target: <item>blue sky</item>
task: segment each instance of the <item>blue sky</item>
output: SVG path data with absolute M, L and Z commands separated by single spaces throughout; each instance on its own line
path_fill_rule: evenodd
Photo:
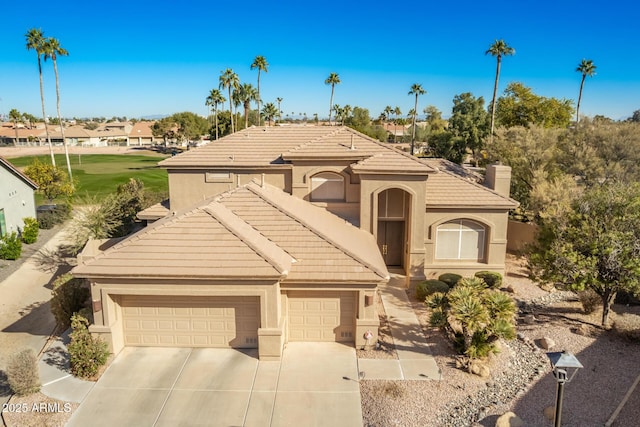
M 495 39 L 503 39 L 516 50 L 516 55 L 504 59 L 500 82 L 500 92 L 509 82 L 520 81 L 540 95 L 577 100 L 581 75 L 574 70 L 583 57 L 595 61 L 598 74 L 585 83 L 581 112 L 590 116 L 598 114 L 621 120 L 640 108 L 640 5 L 629 0 L 606 3 L 565 0 L 528 2 L 498 0 L 493 2 L 463 1 L 436 4 L 427 1 L 381 2 L 334 4 L 288 1 L 269 2 L 173 1 L 130 1 L 92 2 L 71 0 L 62 2 L 35 0 L 27 5 L 13 1 L 3 6 L 3 24 L 0 29 L 3 52 L 0 58 L 0 113 L 7 114 L 11 108 L 41 116 L 36 53 L 26 50 L 24 35 L 29 28 L 40 27 L 47 36 L 57 37 L 71 55 L 59 59 L 62 116 L 68 117 L 119 116 L 136 117 L 185 111 L 206 115 L 204 101 L 210 89 L 217 87 L 220 72 L 231 67 L 243 81 L 256 85 L 257 73 L 249 68 L 255 55 L 264 55 L 271 66 L 261 81 L 263 101 L 270 102 L 281 96 L 284 114 L 328 115 L 330 88 L 323 83 L 330 72 L 337 72 L 343 82 L 335 88 L 335 104 L 367 107 L 374 118 L 388 105 L 399 106 L 405 115 L 414 103 L 407 93 L 412 83 L 420 83 L 428 92 L 419 99 L 419 111 L 432 104 L 449 116 L 454 95 L 466 92 L 491 100 L 496 59 L 483 53 Z M 55 85 L 51 63 L 44 64 L 46 109 L 48 115 L 55 116 Z

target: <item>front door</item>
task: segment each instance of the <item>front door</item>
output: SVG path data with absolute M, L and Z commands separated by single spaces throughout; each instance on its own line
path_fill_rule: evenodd
M 378 221 L 378 245 L 387 266 L 402 266 L 403 262 L 403 248 L 405 225 L 405 221 Z

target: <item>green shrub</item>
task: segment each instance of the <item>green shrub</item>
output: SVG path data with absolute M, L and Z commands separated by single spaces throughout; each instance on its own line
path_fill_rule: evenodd
M 31 394 L 40 391 L 40 382 L 37 364 L 37 359 L 35 353 L 30 349 L 26 349 L 12 356 L 9 362 L 7 370 L 7 378 L 10 388 L 17 396 L 22 396 Z
M 487 287 L 494 289 L 498 289 L 501 287 L 503 279 L 501 274 L 497 272 L 487 271 L 480 271 L 476 272 L 474 276 L 481 279 L 486 283 Z
M 53 228 L 56 224 L 56 218 L 54 212 L 50 211 L 45 211 L 43 212 L 37 212 L 37 217 L 38 225 L 40 229 L 49 229 Z
M 438 278 L 439 281 L 446 283 L 449 287 L 450 288 L 454 287 L 462 278 L 462 276 L 458 274 L 452 273 L 447 273 L 440 275 Z
M 594 312 L 598 308 L 602 306 L 602 299 L 594 290 L 590 289 L 586 289 L 586 290 L 577 292 L 578 297 L 582 305 L 583 309 L 586 314 L 590 314 Z
M 449 286 L 445 283 L 438 280 L 432 279 L 419 283 L 416 287 L 416 298 L 420 300 L 420 301 L 424 301 L 426 297 L 433 294 L 437 292 L 443 293 L 447 293 L 449 290 Z
M 11 260 L 15 260 L 19 258 L 21 254 L 22 248 L 22 242 L 19 238 L 17 232 L 13 232 L 5 236 L 0 241 L 0 259 Z
M 100 367 L 104 365 L 108 359 L 109 353 L 107 344 L 99 338 L 93 337 L 88 329 L 89 321 L 85 318 L 78 314 L 74 314 L 71 319 L 71 324 L 72 332 L 70 336 L 71 340 L 68 347 L 72 375 L 82 378 L 90 378 L 96 375 Z
M 51 310 L 58 324 L 65 330 L 71 325 L 71 319 L 74 313 L 77 313 L 87 306 L 87 301 L 90 295 L 90 291 L 86 281 L 82 279 L 73 278 L 72 274 L 68 273 L 57 278 L 53 283 L 53 287 L 51 305 Z
M 37 240 L 39 230 L 39 226 L 38 222 L 35 218 L 31 217 L 23 218 L 24 227 L 22 233 L 22 241 L 27 244 L 31 244 L 36 242 Z

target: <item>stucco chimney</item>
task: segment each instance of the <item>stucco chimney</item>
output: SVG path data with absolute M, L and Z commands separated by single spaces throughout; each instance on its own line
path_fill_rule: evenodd
M 502 195 L 509 198 L 510 192 L 511 172 L 511 168 L 512 167 L 500 164 L 487 165 L 484 185 Z

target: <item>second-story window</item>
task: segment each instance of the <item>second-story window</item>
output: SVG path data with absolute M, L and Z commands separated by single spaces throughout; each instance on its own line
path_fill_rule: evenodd
M 345 201 L 345 185 L 343 176 L 337 173 L 331 172 L 323 172 L 315 175 L 311 178 L 311 201 Z

